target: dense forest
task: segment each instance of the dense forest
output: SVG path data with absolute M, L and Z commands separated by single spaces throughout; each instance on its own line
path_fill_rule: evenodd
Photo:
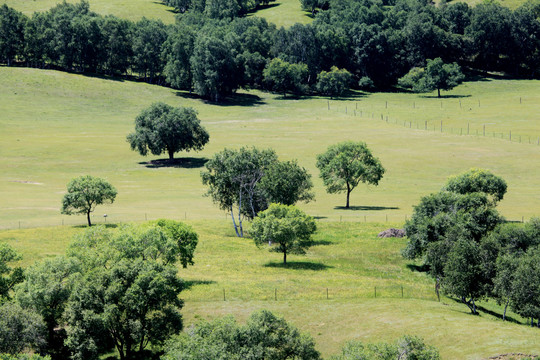
M 62 3 L 44 13 L 36 13 L 30 18 L 4 5 L 0 9 L 0 61 L 8 65 L 21 64 L 26 66 L 113 75 L 129 75 L 148 81 L 196 93 L 215 102 L 241 88 L 259 88 L 285 93 L 311 93 L 322 89 L 317 80 L 321 73 L 337 75 L 330 78 L 354 88 L 385 89 L 396 85 L 398 80 L 412 68 L 425 66 L 428 59 L 440 58 L 446 63 L 456 62 L 466 69 L 497 72 L 520 78 L 538 78 L 540 71 L 540 5 L 529 2 L 513 11 L 494 2 L 485 2 L 474 7 L 460 2 L 436 5 L 422 0 L 396 0 L 395 4 L 374 0 L 334 1 L 303 5 L 317 10 L 314 21 L 307 25 L 297 24 L 287 29 L 277 28 L 262 18 L 244 15 L 262 5 L 257 1 L 234 0 L 223 2 L 198 0 L 167 2 L 179 9 L 176 25 L 165 25 L 161 21 L 145 19 L 133 22 L 112 16 L 102 16 L 91 11 L 88 2 L 83 1 L 77 4 Z

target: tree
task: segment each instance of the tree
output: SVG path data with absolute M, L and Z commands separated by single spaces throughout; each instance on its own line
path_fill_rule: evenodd
M 346 343 L 339 355 L 331 357 L 331 360 L 388 360 L 405 359 L 428 360 L 440 360 L 441 358 L 437 349 L 431 346 L 425 344 L 421 338 L 415 336 L 405 335 L 393 344 L 384 343 L 374 344 L 364 344 L 358 341 L 353 341 Z
M 183 303 L 178 296 L 183 287 L 182 281 L 177 277 L 177 262 L 190 263 L 192 254 L 185 256 L 193 247 L 195 235 L 190 228 L 173 221 L 159 220 L 153 223 L 138 226 L 132 225 L 123 226 L 118 232 L 114 233 L 103 227 L 90 228 L 70 245 L 68 254 L 80 262 L 81 270 L 67 304 L 65 315 L 68 336 L 66 343 L 73 354 L 74 359 L 97 359 L 98 355 L 109 351 L 114 346 L 122 359 L 141 358 L 149 346 L 161 346 L 166 339 L 182 330 L 182 318 L 180 313 Z
M 86 214 L 87 216 L 88 226 L 91 226 L 90 213 L 94 211 L 96 206 L 108 202 L 113 203 L 117 194 L 117 190 L 109 183 L 106 180 L 88 175 L 72 179 L 67 186 L 67 194 L 64 195 L 62 202 L 62 208 L 61 213 L 69 215 L 76 214 Z
M 465 76 L 461 73 L 460 67 L 456 63 L 448 64 L 443 63 L 442 58 L 437 58 L 432 60 L 427 59 L 427 65 L 425 69 L 415 68 L 411 69 L 410 72 L 403 77 L 399 79 L 400 86 L 411 88 L 416 92 L 429 92 L 437 89 L 439 99 L 441 97 L 440 90 L 451 90 L 462 82 Z
M 496 261 L 496 276 L 494 280 L 494 293 L 499 304 L 501 303 L 505 303 L 503 315 L 503 321 L 505 321 L 507 309 L 511 299 L 516 270 L 519 263 L 518 261 L 518 257 L 514 255 L 500 255 Z
M 26 21 L 26 17 L 21 13 L 9 7 L 4 3 L 0 8 L 0 62 L 5 61 L 9 67 L 15 58 L 15 57 L 22 54 L 24 46 L 24 29 Z
M 314 199 L 314 193 L 311 191 L 313 187 L 311 176 L 305 168 L 299 166 L 296 161 L 286 161 L 284 162 L 276 162 L 270 165 L 264 174 L 260 182 L 260 186 L 265 194 L 268 203 L 278 203 L 286 205 L 293 205 L 300 201 L 308 202 Z
M 270 246 L 270 251 L 283 253 L 283 263 L 286 265 L 288 253 L 297 254 L 305 254 L 306 249 L 312 246 L 311 236 L 316 230 L 316 225 L 313 218 L 294 206 L 290 205 L 275 204 L 271 204 L 267 210 L 260 212 L 253 222 L 250 232 L 257 246 L 261 247 L 267 244 Z
M 316 8 L 321 8 L 326 6 L 327 8 L 329 1 L 327 0 L 300 0 L 303 9 L 304 9 L 311 12 L 313 16 L 315 13 Z
M 330 146 L 326 152 L 317 156 L 317 166 L 320 171 L 320 176 L 329 193 L 340 193 L 346 191 L 347 195 L 346 208 L 349 209 L 349 202 L 350 194 L 360 182 L 377 185 L 385 171 L 378 158 L 373 156 L 365 143 L 357 142 L 347 141 Z
M 267 206 L 266 199 L 258 185 L 267 169 L 273 164 L 277 162 L 277 156 L 272 149 L 261 150 L 254 148 L 241 148 L 237 150 L 225 149 L 216 155 L 205 164 L 207 171 L 201 173 L 203 184 L 209 186 L 207 194 L 222 209 L 230 212 L 237 237 L 243 237 L 242 215 L 253 219 L 260 210 L 264 210 Z M 234 206 L 237 210 L 239 223 L 236 224 L 234 213 Z
M 278 58 L 273 58 L 263 70 L 264 81 L 270 90 L 281 93 L 285 97 L 288 92 L 296 93 L 300 93 L 304 91 L 304 86 L 308 73 L 308 69 L 307 65 L 300 63 L 289 63 Z
M 515 312 L 524 317 L 531 319 L 531 325 L 533 325 L 533 319 L 538 319 L 540 323 L 540 247 L 535 247 L 528 250 L 526 254 L 519 259 L 514 276 L 510 298 L 510 301 Z
M 198 324 L 188 332 L 183 333 L 169 340 L 165 348 L 165 353 L 162 360 L 191 359 L 237 360 L 246 359 L 261 360 L 265 359 L 280 360 L 296 359 L 307 360 L 320 360 L 320 355 L 316 349 L 313 339 L 309 335 L 300 333 L 296 328 L 288 323 L 282 318 L 278 317 L 266 310 L 262 310 L 251 315 L 244 326 L 239 326 L 232 316 L 225 317 L 208 322 L 202 322 Z
M 164 66 L 161 54 L 163 44 L 167 38 L 167 33 L 165 25 L 159 20 L 150 20 L 143 18 L 134 25 L 134 29 L 132 47 L 133 58 L 132 67 L 144 78 L 152 82 L 156 76 L 162 72 Z
M 127 140 L 130 144 L 132 150 L 137 150 L 141 155 L 146 156 L 149 150 L 153 155 L 159 155 L 164 152 L 168 152 L 169 160 L 174 160 L 174 153 L 181 151 L 200 150 L 209 142 L 209 135 L 205 128 L 200 125 L 200 121 L 197 117 L 197 113 L 193 108 L 187 107 L 180 107 L 176 108 L 161 102 L 157 102 L 141 112 L 135 120 L 135 132 L 131 133 L 127 136 Z
M 480 169 L 470 169 L 470 170 L 461 174 L 449 178 L 443 189 L 444 190 L 461 194 L 466 194 L 476 192 L 482 192 L 492 197 L 494 202 L 495 203 L 502 200 L 507 190 L 507 185 L 504 179 L 495 175 L 488 170 Z
M 21 256 L 10 246 L 3 242 L 0 245 L 0 304 L 5 300 L 9 300 L 11 291 L 15 285 L 23 280 L 23 272 L 22 268 L 18 267 L 12 267 L 8 264 L 11 262 L 16 261 L 21 259 Z
M 45 343 L 45 327 L 42 319 L 37 313 L 21 308 L 18 304 L 11 302 L 5 302 L 0 308 L 0 353 L 17 354 L 26 349 L 30 349 L 39 350 Z
M 443 285 L 446 291 L 459 297 L 470 309 L 473 314 L 477 314 L 475 300 L 477 300 L 485 294 L 483 284 L 485 280 L 481 261 L 479 247 L 477 243 L 468 239 L 460 238 L 453 245 L 451 251 L 447 254 L 447 258 L 444 270 L 444 276 Z
M 75 259 L 61 256 L 50 259 L 46 259 L 37 263 L 26 269 L 24 276 L 24 282 L 17 286 L 16 291 L 16 298 L 18 303 L 23 307 L 37 312 L 43 319 L 46 331 L 45 330 L 46 347 L 44 348 L 45 352 L 51 355 L 56 359 L 60 359 L 68 357 L 69 353 L 63 344 L 66 337 L 65 331 L 62 327 L 63 323 L 63 315 L 66 304 L 71 294 L 73 286 L 73 275 L 80 272 L 80 263 Z
M 337 67 L 333 66 L 329 72 L 323 71 L 317 76 L 317 84 L 316 86 L 318 91 L 323 94 L 331 97 L 340 96 L 347 90 L 352 80 L 352 75 L 345 69 L 338 69 Z
M 234 92 L 238 87 L 241 78 L 238 74 L 238 69 L 232 47 L 226 40 L 213 36 L 201 36 L 195 42 L 193 54 L 190 59 L 194 88 L 195 92 L 202 97 L 218 102 L 224 97 Z

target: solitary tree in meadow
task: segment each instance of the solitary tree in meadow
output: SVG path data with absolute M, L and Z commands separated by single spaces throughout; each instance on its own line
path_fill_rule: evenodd
M 140 115 L 135 119 L 135 131 L 127 136 L 127 140 L 130 144 L 132 150 L 137 150 L 141 155 L 146 156 L 149 150 L 153 155 L 159 155 L 164 152 L 168 153 L 170 161 L 174 159 L 174 153 L 181 151 L 201 150 L 209 140 L 209 135 L 205 128 L 200 125 L 200 121 L 197 117 L 197 113 L 193 108 L 187 107 L 180 107 L 176 108 L 161 102 L 152 103 L 150 107 L 142 111 Z
M 330 146 L 326 152 L 317 156 L 317 166 L 320 171 L 320 175 L 329 193 L 338 193 L 347 192 L 346 209 L 350 207 L 349 197 L 352 191 L 360 182 L 377 185 L 385 171 L 379 159 L 373 156 L 365 143 L 358 142 L 347 141 Z
M 268 209 L 260 213 L 254 220 L 252 224 L 251 232 L 256 245 L 260 247 L 266 244 L 270 244 L 270 251 L 283 253 L 283 263 L 287 264 L 287 254 L 305 254 L 306 249 L 312 245 L 311 235 L 316 231 L 316 225 L 314 219 L 296 207 L 279 204 L 271 204 Z
M 62 202 L 62 214 L 72 215 L 73 214 L 86 214 L 87 216 L 88 226 L 91 226 L 90 213 L 94 211 L 96 206 L 108 202 L 113 203 L 117 194 L 117 190 L 109 183 L 106 180 L 88 175 L 86 175 L 71 180 L 67 186 L 67 192 L 64 196 Z

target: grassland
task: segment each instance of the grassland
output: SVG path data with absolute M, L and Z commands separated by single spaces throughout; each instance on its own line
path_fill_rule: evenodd
M 534 140 L 540 135 L 540 123 L 536 120 L 540 109 L 540 81 L 496 80 L 463 84 L 447 94 L 452 96 L 440 99 L 412 94 L 387 93 L 361 94 L 328 104 L 327 99 L 319 98 L 294 99 L 256 91 L 239 93 L 227 103 L 220 105 L 208 104 L 187 94 L 162 87 L 127 81 L 115 81 L 53 71 L 17 68 L 0 68 L 0 142 L 0 197 L 0 228 L 34 227 L 84 223 L 83 217 L 60 216 L 60 204 L 67 182 L 73 177 L 85 174 L 104 177 L 118 188 L 119 194 L 114 205 L 98 207 L 94 222 L 104 222 L 103 214 L 108 213 L 108 221 L 140 221 L 162 217 L 181 219 L 225 219 L 227 215 L 213 205 L 200 181 L 200 172 L 205 159 L 226 147 L 249 145 L 274 148 L 281 159 L 296 159 L 314 175 L 316 201 L 302 206 L 307 212 L 324 220 L 402 222 L 422 196 L 438 190 L 449 176 L 474 167 L 487 168 L 506 179 L 510 189 L 498 209 L 511 221 L 540 215 L 540 172 L 535 164 L 540 163 L 540 148 Z M 194 106 L 211 135 L 210 142 L 203 152 L 178 154 L 185 162 L 175 167 L 162 167 L 148 162 L 164 157 L 154 156 L 142 157 L 129 149 L 125 136 L 132 131 L 135 115 L 155 101 L 163 101 L 176 106 Z M 317 175 L 314 158 L 329 145 L 344 140 L 364 140 L 388 171 L 378 187 L 359 186 L 351 195 L 353 210 L 344 210 L 345 195 L 328 195 Z M 507 134 L 511 129 L 514 142 L 492 136 L 491 132 Z M 469 123 L 471 136 L 458 135 L 457 128 L 465 129 Z M 481 135 L 485 123 L 487 136 Z M 430 131 L 423 130 L 426 120 Z M 443 134 L 438 128 L 443 120 Z
M 195 256 L 195 265 L 179 271 L 189 288 L 180 294 L 185 301 L 184 315 L 186 327 L 200 320 L 230 314 L 243 321 L 255 310 L 268 309 L 281 315 L 316 339 L 317 347 L 326 357 L 337 352 L 346 341 L 354 339 L 366 342 L 392 341 L 404 334 L 415 334 L 439 348 L 444 359 L 478 359 L 502 353 L 513 352 L 538 353 L 539 330 L 519 323 L 521 319 L 513 314 L 509 315 L 513 321 L 503 323 L 496 314 L 503 312 L 495 303 L 481 303 L 481 316 L 471 316 L 466 306 L 444 297 L 440 303 L 436 301 L 433 290 L 433 282 L 423 273 L 418 272 L 400 256 L 399 251 L 405 244 L 405 239 L 377 239 L 376 234 L 385 227 L 402 225 L 397 223 L 319 223 L 319 230 L 314 239 L 316 245 L 309 250 L 306 256 L 290 256 L 288 268 L 281 266 L 281 255 L 256 248 L 251 239 L 236 239 L 229 223 L 224 220 L 189 221 L 200 235 L 200 241 Z M 6 241 L 23 253 L 25 266 L 40 258 L 62 254 L 71 236 L 85 230 L 81 227 L 61 227 L 0 231 L 0 241 Z M 373 293 L 377 286 L 377 298 Z
M 253 15 L 264 18 L 269 22 L 276 24 L 277 27 L 283 27 L 287 28 L 297 23 L 305 24 L 310 23 L 313 19 L 310 12 L 302 11 L 299 0 L 277 0 L 271 3 L 267 8 L 256 11 Z

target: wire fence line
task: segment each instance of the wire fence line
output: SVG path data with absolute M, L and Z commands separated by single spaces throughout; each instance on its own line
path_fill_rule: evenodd
M 328 99 L 327 106 L 327 110 L 345 114 L 354 117 L 368 118 L 385 122 L 389 124 L 399 125 L 406 128 L 444 133 L 463 136 L 489 137 L 517 143 L 523 143 L 540 146 L 540 135 L 528 135 L 518 134 L 510 129 L 506 130 L 495 129 L 491 128 L 490 124 L 483 123 L 479 128 L 477 124 L 472 124 L 468 121 L 466 126 L 456 127 L 458 126 L 450 126 L 442 120 L 424 120 L 420 121 L 404 120 L 400 120 L 395 117 L 390 115 L 388 111 L 388 100 L 385 104 L 385 111 L 370 109 L 366 109 L 358 106 L 358 102 L 354 102 L 352 106 L 332 103 Z M 461 99 L 459 100 L 460 110 L 462 107 Z M 415 101 L 411 108 L 416 109 Z M 441 110 L 443 107 L 443 102 L 441 102 Z M 478 99 L 479 108 L 481 103 Z M 519 102 L 522 103 L 521 97 Z M 400 107 L 401 111 L 404 108 Z
M 417 299 L 421 300 L 438 301 L 434 288 L 432 289 L 428 286 L 420 287 L 418 286 L 414 287 L 396 284 L 397 285 L 379 285 L 370 287 L 344 288 L 327 287 L 323 288 L 307 288 L 283 289 L 278 287 L 272 288 L 267 288 L 257 292 L 241 291 L 233 288 L 205 289 L 204 292 L 190 293 L 188 290 L 183 297 L 184 301 L 197 302 L 256 301 L 316 301 L 339 300 L 370 299 Z

